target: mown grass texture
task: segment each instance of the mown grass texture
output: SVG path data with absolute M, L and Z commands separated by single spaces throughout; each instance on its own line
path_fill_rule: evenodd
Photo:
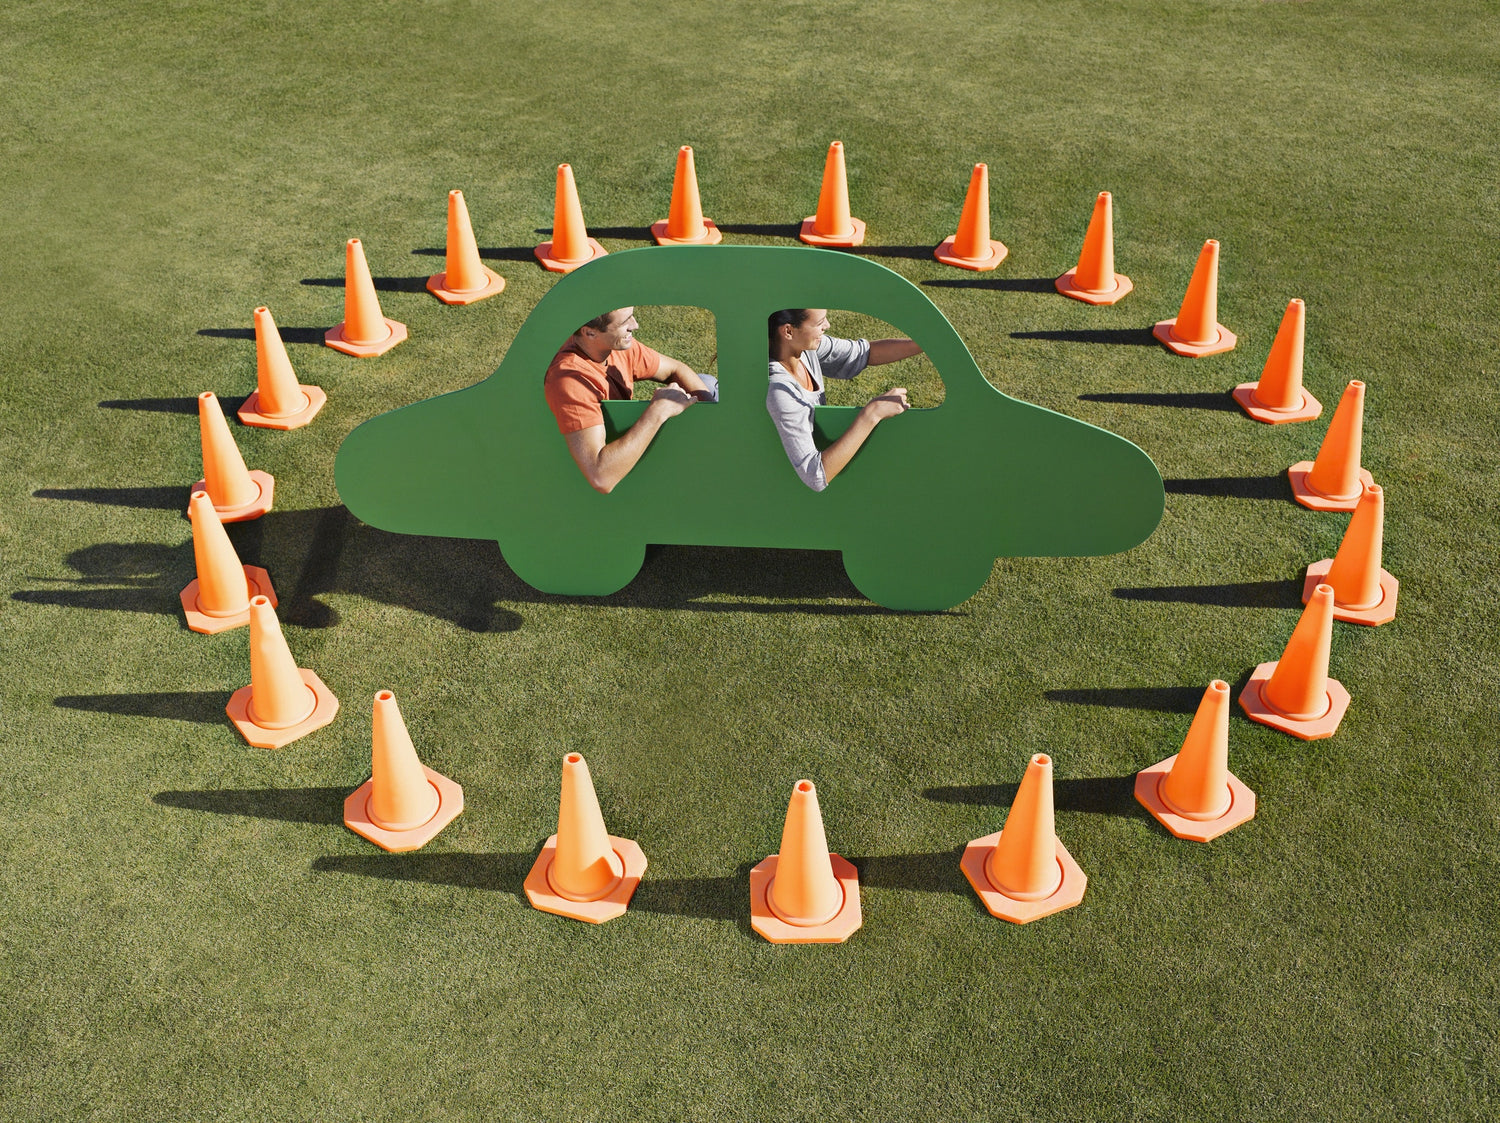
M 0 209 L 9 253 L 0 277 L 1 838 L 0 1114 L 17 1119 L 492 1119 L 1487 1118 L 1496 1103 L 1496 535 L 1497 15 L 1489 3 L 738 4 L 186 3 L 14 5 L 0 13 Z M 551 218 L 554 165 L 573 163 L 591 230 L 611 250 L 636 245 L 666 209 L 675 147 L 693 143 L 705 209 L 738 242 L 777 242 L 812 209 L 828 140 L 847 144 L 851 198 L 877 260 L 924 286 L 1000 390 L 1120 432 L 1149 452 L 1168 481 L 1167 515 L 1148 543 L 1114 558 L 999 560 L 985 589 L 950 614 L 888 614 L 857 596 L 833 554 L 658 547 L 626 591 L 597 601 L 541 596 L 509 575 L 496 544 L 400 538 L 361 526 L 340 509 L 331 467 L 342 436 L 370 415 L 484 378 L 553 280 L 530 256 Z M 1301 567 L 1334 551 L 1346 520 L 1293 505 L 1279 474 L 1314 451 L 1342 386 L 1368 381 L 1364 464 L 1387 489 L 1386 566 L 1402 580 L 1400 616 L 1382 629 L 1337 628 L 1332 666 L 1355 700 L 1336 738 L 1309 746 L 1235 717 L 1230 765 L 1260 796 L 1256 819 L 1207 847 L 1172 840 L 1131 798 L 1131 774 L 1177 749 L 1202 685 L 1277 656 L 1297 617 Z M 185 487 L 200 474 L 192 396 L 212 388 L 232 404 L 254 386 L 250 311 L 263 302 L 277 315 L 299 375 L 331 396 L 314 425 L 289 434 L 234 427 L 247 461 L 277 476 L 277 509 L 231 536 L 277 582 L 291 650 L 343 699 L 338 722 L 279 753 L 245 748 L 221 713 L 247 673 L 245 632 L 199 637 L 182 627 L 176 593 L 193 575 Z M 816 780 L 832 845 L 861 867 L 865 927 L 839 948 L 773 948 L 749 932 L 746 869 L 776 847 L 791 782 Z M 961 844 L 998 828 L 1028 755 L 1057 760 L 1058 832 L 1091 879 L 1083 906 L 1021 929 L 984 915 L 956 868 Z M 595 929 L 531 911 L 519 884 L 555 818 L 559 757 L 586 754 L 611 831 L 640 840 L 652 864 L 627 917 Z M 420 854 L 385 855 L 341 827 L 341 798 L 368 774 L 370 696 L 393 688 L 426 762 L 465 785 L 467 812 Z M 1307 385 L 1326 403 L 1322 422 L 1266 428 L 1233 410 L 1226 390 L 1256 377 L 1289 296 L 1308 301 Z M 386 310 L 412 337 L 384 358 L 357 363 L 317 345 L 341 308 L 342 243 L 362 237 Z M 1197 363 L 1145 342 L 1150 323 L 1173 314 L 1204 237 L 1223 243 L 1219 313 L 1240 347 Z M 450 187 L 463 187 L 486 260 L 510 282 L 499 299 L 452 309 L 426 295 Z M 1062 300 L 1049 281 L 1074 262 L 1095 192 L 1115 192 L 1117 265 L 1136 290 L 1111 309 Z M 1012 252 L 995 274 L 965 275 L 933 262 L 977 159 L 990 163 L 993 232 Z M 686 480 L 677 502 L 713 502 Z

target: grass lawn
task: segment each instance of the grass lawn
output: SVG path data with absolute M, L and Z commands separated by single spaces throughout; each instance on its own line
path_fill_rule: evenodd
M 429 1 L 15 3 L 0 10 L 0 747 L 0 1118 L 105 1120 L 1370 1119 L 1494 1118 L 1500 1098 L 1497 755 L 1500 183 L 1500 15 L 1493 2 L 1014 2 L 659 5 Z M 546 597 L 511 575 L 496 543 L 410 538 L 366 528 L 341 508 L 331 469 L 341 439 L 367 417 L 486 377 L 555 277 L 534 263 L 559 161 L 574 165 L 590 230 L 612 251 L 639 245 L 667 208 L 676 146 L 694 144 L 705 210 L 734 242 L 780 244 L 815 204 L 825 148 L 845 141 L 853 212 L 870 225 L 866 253 L 924 287 L 1002 391 L 1111 429 L 1142 446 L 1167 479 L 1167 514 L 1140 548 L 1096 559 L 1001 559 L 979 595 L 947 614 L 891 614 L 857 595 L 834 553 L 655 546 L 635 583 L 608 599 Z M 1283 469 L 1313 455 L 1344 384 L 1367 380 L 1364 463 L 1386 490 L 1385 566 L 1402 581 L 1399 618 L 1378 630 L 1337 624 L 1331 666 L 1354 700 L 1335 738 L 1309 745 L 1233 716 L 1230 766 L 1259 796 L 1255 820 L 1207 846 L 1174 840 L 1132 798 L 1132 773 L 1177 750 L 1204 685 L 1278 656 L 1297 618 L 1303 566 L 1333 554 L 1347 520 L 1293 504 Z M 247 748 L 222 714 L 229 692 L 248 681 L 247 632 L 189 633 L 176 597 L 194 573 L 185 499 L 201 468 L 193 396 L 211 388 L 233 406 L 254 387 L 253 307 L 272 307 L 301 380 L 326 388 L 330 403 L 310 428 L 283 433 L 232 426 L 248 463 L 276 475 L 276 510 L 230 531 L 243 559 L 270 569 L 292 651 L 343 700 L 337 722 L 279 753 Z M 860 868 L 865 926 L 841 947 L 773 947 L 749 931 L 747 868 L 776 848 L 792 782 L 816 780 L 831 844 Z M 1022 928 L 989 918 L 957 868 L 964 842 L 998 829 L 1030 753 L 1055 757 L 1058 833 L 1091 879 L 1081 907 Z M 533 911 L 520 883 L 555 820 L 561 754 L 587 756 L 611 832 L 639 840 L 651 863 L 628 916 L 596 928 Z M 342 827 L 342 798 L 368 775 L 371 697 L 393 688 L 424 760 L 464 785 L 467 811 L 420 853 L 390 856 Z M 1308 301 L 1306 386 L 1326 404 L 1322 421 L 1270 428 L 1243 417 L 1227 391 L 1257 376 L 1289 297 Z M 1149 325 L 1174 313 L 1205 237 L 1223 244 L 1219 318 L 1240 336 L 1233 353 L 1190 362 L 1149 342 Z M 356 362 L 320 345 L 342 313 L 343 242 L 362 237 L 387 315 L 409 324 L 410 340 L 382 358 Z M 502 296 L 467 308 L 442 306 L 422 286 L 441 265 L 446 191 L 463 187 L 486 262 L 509 279 Z M 1117 267 L 1136 289 L 1113 308 L 1062 300 L 1050 280 L 1074 263 L 1095 193 L 1114 192 Z M 994 274 L 965 274 L 934 262 L 977 160 L 990 164 L 993 233 L 1012 253 Z M 660 317 L 640 337 L 687 353 L 708 345 L 695 320 Z M 930 365 L 911 376 L 934 402 L 942 390 Z

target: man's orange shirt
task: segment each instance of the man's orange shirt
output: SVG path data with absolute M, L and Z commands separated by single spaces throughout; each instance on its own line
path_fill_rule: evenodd
M 557 420 L 560 432 L 565 435 L 603 424 L 603 415 L 599 403 L 604 400 L 626 400 L 631 399 L 635 380 L 654 378 L 660 365 L 660 354 L 634 339 L 625 351 L 611 351 L 602 363 L 587 357 L 572 340 L 558 352 L 547 369 L 544 382 L 545 397 Z

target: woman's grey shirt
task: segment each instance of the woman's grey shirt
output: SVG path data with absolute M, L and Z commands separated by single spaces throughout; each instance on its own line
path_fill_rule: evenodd
M 821 455 L 813 439 L 814 407 L 826 404 L 824 378 L 849 379 L 859 374 L 868 364 L 870 348 L 868 339 L 848 340 L 825 335 L 816 351 L 803 351 L 800 357 L 816 388 L 812 391 L 804 390 L 796 378 L 778 362 L 770 361 L 767 406 L 789 459 L 801 480 L 816 492 L 827 486 Z

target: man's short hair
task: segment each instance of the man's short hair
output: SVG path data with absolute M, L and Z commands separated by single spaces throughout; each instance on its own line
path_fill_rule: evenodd
M 588 321 L 579 328 L 574 334 L 582 331 L 585 327 L 602 333 L 607 327 L 611 319 L 619 309 L 611 309 Z

